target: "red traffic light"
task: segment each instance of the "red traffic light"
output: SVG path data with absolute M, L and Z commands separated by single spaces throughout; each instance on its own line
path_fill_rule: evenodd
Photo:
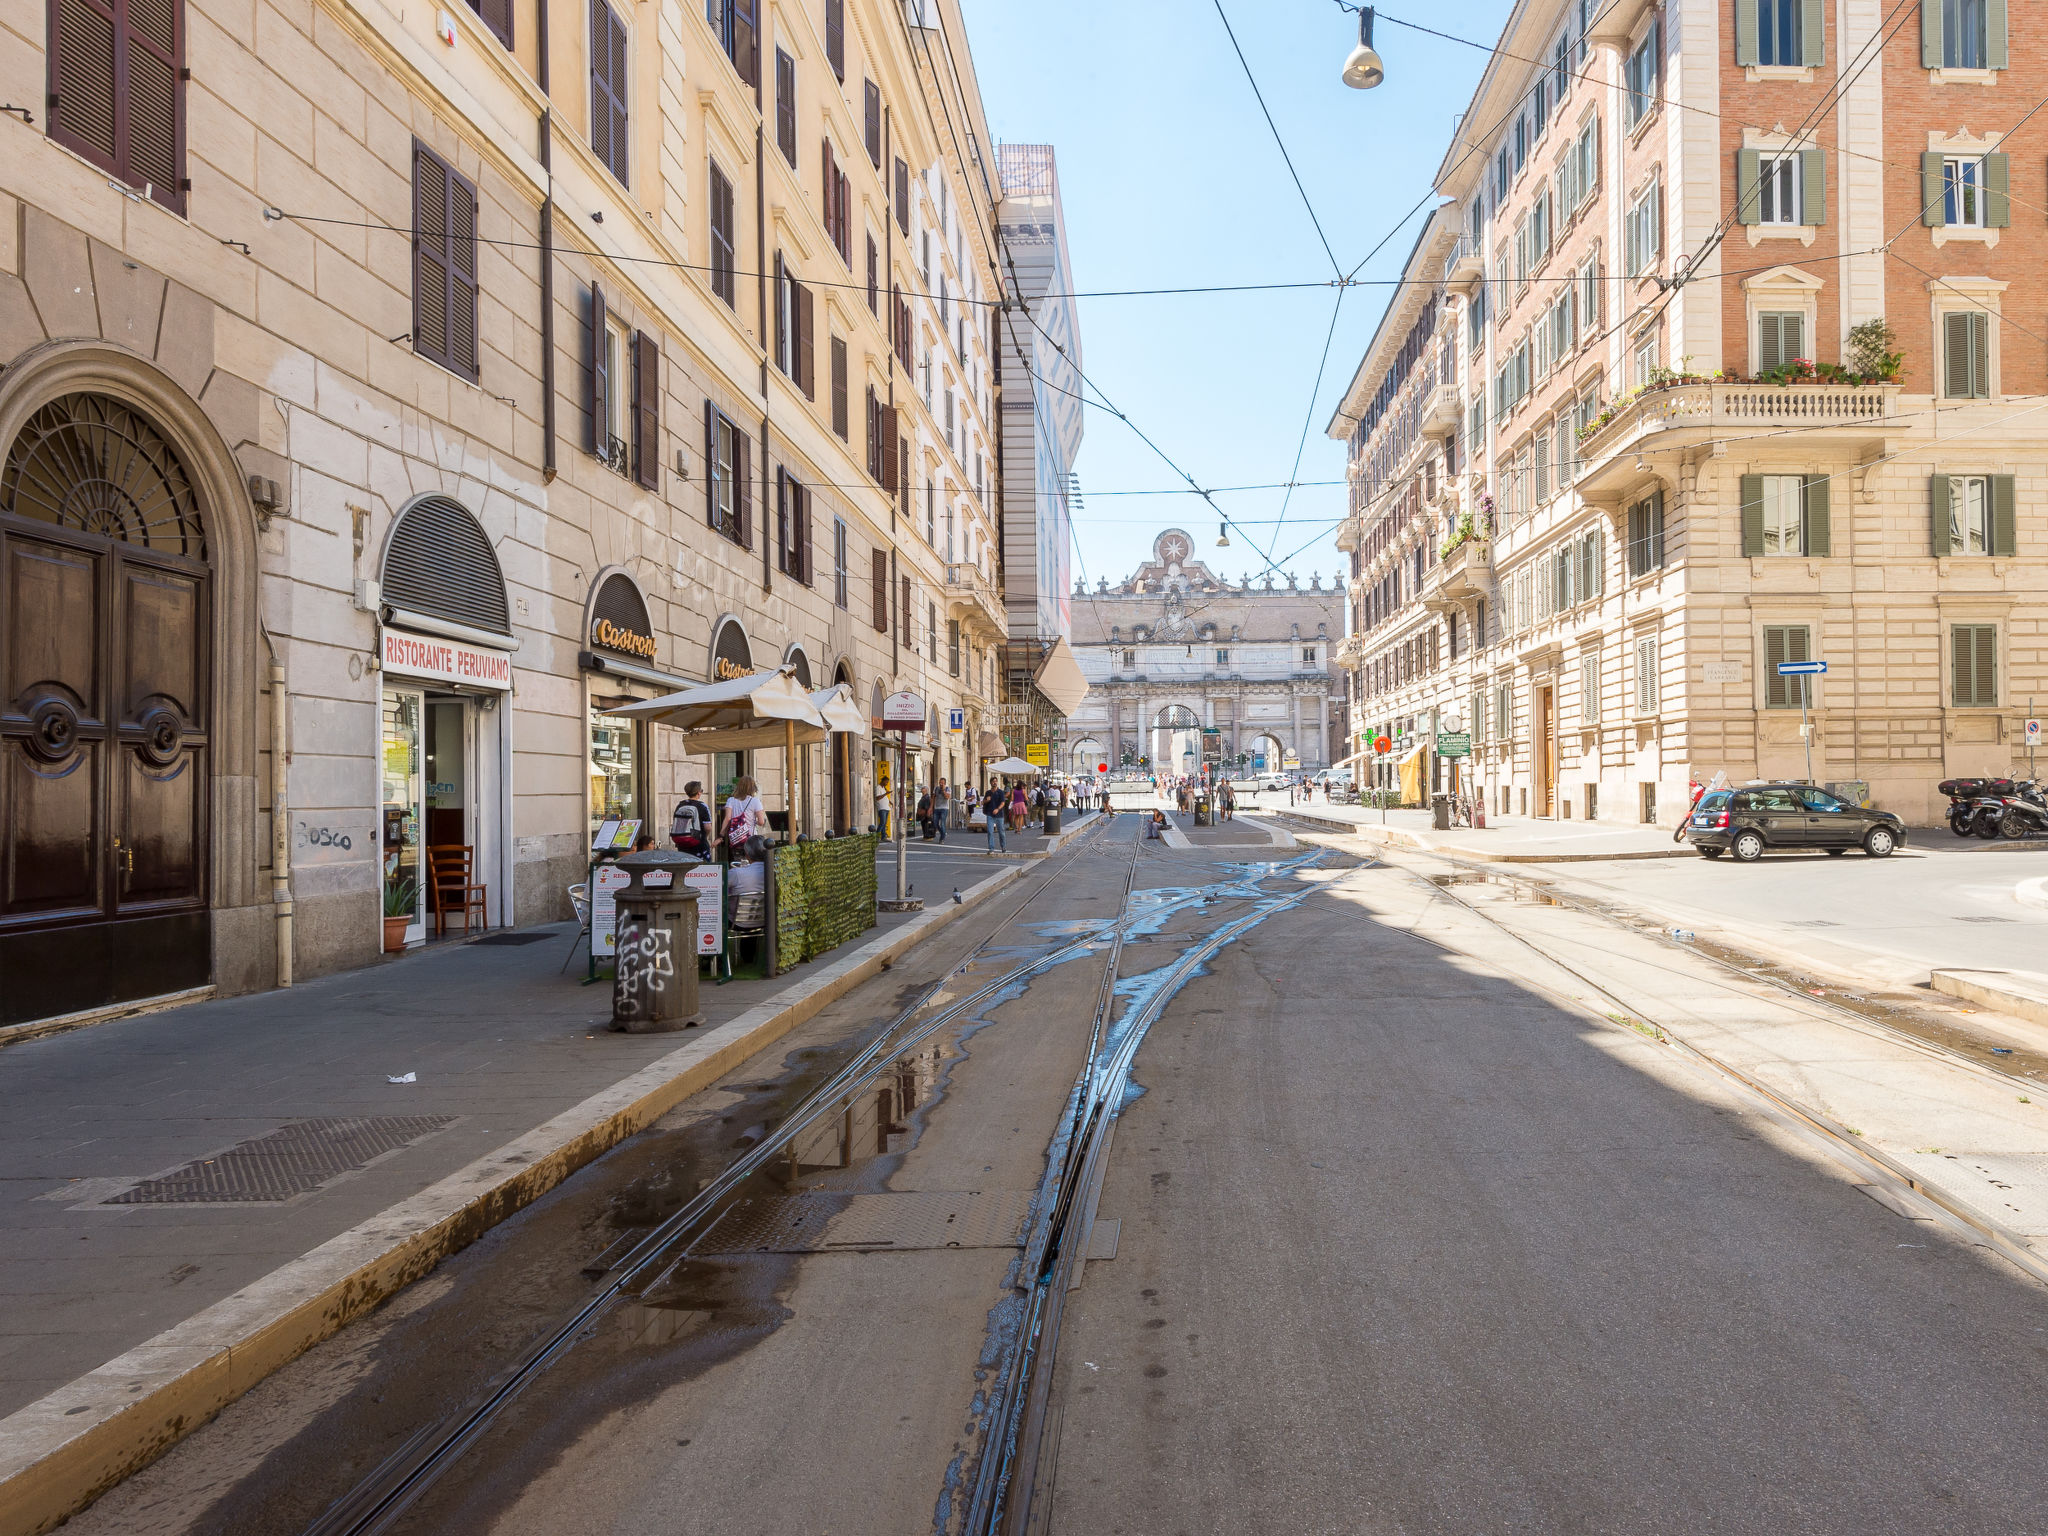
M 1108 765 L 1105 763 L 1099 763 L 1097 771 L 1100 772 L 1106 773 Z
M 1383 735 L 1376 738 L 1374 742 L 1374 749 L 1376 753 L 1383 754 L 1389 753 L 1392 748 L 1392 740 L 1388 737 Z

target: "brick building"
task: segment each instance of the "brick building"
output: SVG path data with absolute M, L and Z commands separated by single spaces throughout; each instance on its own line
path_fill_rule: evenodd
M 2048 700 L 2048 419 L 2038 401 L 2048 383 L 2048 186 L 2024 116 L 2044 78 L 2039 50 L 2008 30 L 2005 7 L 1745 0 L 1700 7 L 1572 1 L 1517 9 L 1436 175 L 1444 197 L 1328 431 L 1349 444 L 1351 623 L 1343 648 L 1359 744 L 1385 731 L 1435 788 L 1479 791 L 1494 811 L 1671 823 L 1693 784 L 1720 772 L 1855 784 L 1913 823 L 1935 820 L 1943 776 L 2028 769 L 2020 731 L 2031 699 Z M 1470 731 L 1474 755 L 1460 763 L 1432 750 L 1442 730 Z M 1802 659 L 1829 667 L 1805 686 L 1776 667 Z
M 566 917 L 596 820 L 626 814 L 663 831 L 686 778 L 721 787 L 748 770 L 812 832 L 872 821 L 870 744 L 850 735 L 799 752 L 792 788 L 779 752 L 688 761 L 665 728 L 621 727 L 601 710 L 718 676 L 787 664 L 815 688 L 844 681 L 863 704 L 910 686 L 965 730 L 934 729 L 920 772 L 965 773 L 995 698 L 1003 632 L 988 298 L 997 290 L 992 149 L 955 0 L 656 5 L 650 0 L 490 0 L 398 9 L 370 0 L 172 0 L 150 7 L 14 5 L 0 27 L 0 140 L 0 673 L 0 868 L 0 1023 L 93 1011 L 155 994 L 246 990 L 369 960 L 389 905 L 423 934 L 422 844 L 467 845 L 494 925 Z

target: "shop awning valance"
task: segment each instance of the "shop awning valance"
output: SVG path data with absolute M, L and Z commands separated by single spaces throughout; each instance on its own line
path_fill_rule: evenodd
M 1055 641 L 1037 670 L 1034 681 L 1038 689 L 1061 715 L 1070 716 L 1088 694 L 1089 686 L 1066 639 L 1062 637 Z
M 824 742 L 830 728 L 788 666 L 721 682 L 711 683 L 605 712 L 610 716 L 663 723 L 684 731 L 684 749 L 691 755 Z
M 866 712 L 854 701 L 850 684 L 840 683 L 810 693 L 810 701 L 832 733 L 865 734 L 870 728 Z

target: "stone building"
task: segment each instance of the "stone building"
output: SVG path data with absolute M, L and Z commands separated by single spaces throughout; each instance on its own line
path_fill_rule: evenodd
M 244 991 L 373 959 L 388 910 L 425 937 L 424 849 L 467 847 L 494 926 L 566 917 L 597 820 L 625 814 L 663 830 L 684 780 L 759 775 L 768 804 L 816 832 L 873 820 L 869 742 L 800 749 L 793 785 L 778 752 L 687 761 L 665 729 L 617 725 L 602 709 L 733 672 L 787 664 L 815 687 L 844 681 L 864 703 L 911 686 L 934 707 L 919 771 L 962 775 L 997 693 L 1003 633 L 988 299 L 998 291 L 993 156 L 957 3 L 592 0 L 566 15 L 540 0 L 391 8 L 375 0 L 175 0 L 144 10 L 85 1 L 0 15 L 0 98 L 31 105 L 0 118 L 0 827 L 0 1023 L 95 1011 L 165 994 Z
M 1194 557 L 1191 535 L 1174 527 L 1157 536 L 1151 558 L 1113 589 L 1103 578 L 1092 593 L 1078 583 L 1073 595 L 1073 647 L 1089 689 L 1086 701 L 1068 718 L 1064 763 L 1082 772 L 1101 764 L 1169 773 L 1190 773 L 1205 761 L 1243 772 L 1325 768 L 1343 737 L 1341 682 L 1333 657 L 1344 623 L 1342 588 L 1313 574 L 1305 588 L 1295 575 L 1244 577 L 1234 584 Z
M 1342 649 L 1360 741 L 1385 732 L 1431 787 L 1476 789 L 1495 812 L 1671 824 L 1700 780 L 1787 776 L 1846 786 L 1918 824 L 1937 819 L 1943 777 L 2029 770 L 2022 729 L 2030 700 L 2047 698 L 2048 422 L 2032 402 L 2048 383 L 2043 160 L 2004 143 L 2045 80 L 2040 54 L 2009 33 L 2005 8 L 1924 1 L 1901 23 L 1876 5 L 1571 5 L 1555 0 L 1516 9 L 1436 176 L 1443 197 L 1328 432 L 1349 444 L 1350 629 Z M 1434 751 L 1447 729 L 1471 735 L 1468 760 Z M 1779 666 L 1824 661 L 1826 675 L 1802 680 Z

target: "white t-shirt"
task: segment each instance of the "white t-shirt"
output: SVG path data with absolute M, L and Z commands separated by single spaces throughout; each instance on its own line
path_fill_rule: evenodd
M 746 797 L 729 797 L 724 808 L 726 819 L 726 838 L 728 842 L 744 842 L 748 837 L 766 834 L 768 826 L 765 808 L 758 796 L 751 795 Z

